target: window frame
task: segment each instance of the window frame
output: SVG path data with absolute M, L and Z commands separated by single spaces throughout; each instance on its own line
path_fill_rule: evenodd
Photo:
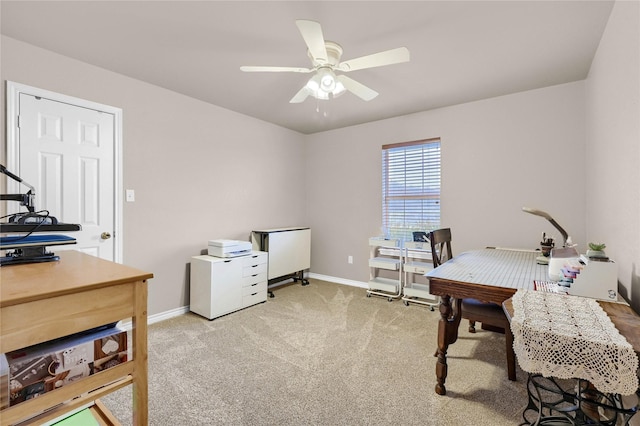
M 410 241 L 414 238 L 411 232 L 420 231 L 427 232 L 441 227 L 441 172 L 442 168 L 441 137 L 382 145 L 382 229 L 386 238 L 398 238 Z M 418 201 L 419 207 L 415 207 L 418 203 L 414 203 L 414 207 L 408 207 L 407 202 Z M 391 206 L 393 202 L 404 205 L 401 208 Z M 420 218 L 414 221 L 410 220 L 411 216 Z M 396 154 L 398 158 L 392 159 L 392 154 Z M 391 184 L 395 179 L 395 185 Z

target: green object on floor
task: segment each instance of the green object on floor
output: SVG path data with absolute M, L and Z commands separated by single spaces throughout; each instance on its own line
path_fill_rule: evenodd
M 64 419 L 58 422 L 53 426 L 99 426 L 98 422 L 93 416 L 88 407 Z

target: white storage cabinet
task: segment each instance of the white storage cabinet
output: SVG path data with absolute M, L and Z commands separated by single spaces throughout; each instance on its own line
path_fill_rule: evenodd
M 250 255 L 228 258 L 221 258 L 208 255 L 193 256 L 191 263 L 190 301 L 190 310 L 195 313 L 211 320 L 226 314 L 263 302 L 267 301 L 267 274 L 268 256 L 266 252 L 253 251 Z

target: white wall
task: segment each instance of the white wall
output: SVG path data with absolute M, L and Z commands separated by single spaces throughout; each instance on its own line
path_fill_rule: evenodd
M 584 140 L 585 136 L 584 82 L 576 82 L 376 122 L 308 136 L 307 163 L 308 178 L 307 205 L 310 225 L 314 231 L 312 242 L 312 270 L 317 273 L 359 281 L 368 281 L 368 237 L 380 234 L 381 221 L 381 145 L 390 143 L 440 137 L 442 144 L 442 227 L 452 227 L 454 253 L 489 245 L 536 248 L 543 231 L 562 239 L 556 229 L 544 219 L 521 212 L 523 205 L 547 211 L 565 228 L 583 251 L 585 246 Z M 354 265 L 347 264 L 348 255 L 354 256 Z
M 305 154 L 300 134 L 96 67 L 2 36 L 0 76 L 5 91 L 4 81 L 9 80 L 92 101 L 123 108 L 124 187 L 136 190 L 136 202 L 124 204 L 124 263 L 154 273 L 149 290 L 149 313 L 154 314 L 188 306 L 188 266 L 191 256 L 200 254 L 209 239 L 223 238 L 249 240 L 251 230 L 304 224 L 305 204 L 298 201 L 304 198 L 304 166 L 300 160 Z M 2 102 L 2 129 L 5 125 L 4 101 Z M 2 156 L 6 154 L 6 140 L 3 136 Z
M 443 168 L 442 225 L 453 228 L 455 252 L 491 245 L 535 248 L 543 231 L 560 236 L 546 220 L 522 212 L 522 205 L 547 210 L 566 228 L 583 251 L 590 240 L 606 240 L 609 254 L 618 261 L 623 289 L 639 288 L 640 220 L 638 98 L 638 2 L 617 2 L 599 49 L 588 80 L 419 113 L 343 129 L 305 136 L 265 123 L 2 36 L 0 78 L 124 108 L 124 185 L 136 190 L 136 203 L 125 205 L 125 263 L 154 272 L 156 278 L 151 282 L 150 311 L 152 315 L 188 304 L 188 261 L 212 238 L 247 239 L 250 229 L 300 225 L 312 226 L 312 272 L 358 281 L 368 280 L 366 238 L 381 232 L 380 154 L 382 144 L 436 137 L 442 138 Z M 596 179 L 585 174 L 585 168 L 606 170 Z M 0 121 L 4 135 L 4 103 Z M 346 262 L 349 255 L 355 257 L 353 266 Z
M 606 243 L 608 255 L 617 262 L 621 293 L 632 299 L 632 304 L 636 311 L 640 310 L 640 2 L 616 1 L 586 81 L 587 107 L 586 169 L 587 207 L 587 237 L 589 241 Z

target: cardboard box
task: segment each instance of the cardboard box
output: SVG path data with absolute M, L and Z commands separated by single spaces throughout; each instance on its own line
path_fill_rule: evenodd
M 43 343 L 4 354 L 0 360 L 0 383 L 3 387 L 0 391 L 0 408 L 12 406 L 106 369 L 127 361 L 129 358 L 127 342 L 127 332 L 115 327 L 104 330 L 70 336 Z M 3 380 L 2 374 L 6 374 Z

